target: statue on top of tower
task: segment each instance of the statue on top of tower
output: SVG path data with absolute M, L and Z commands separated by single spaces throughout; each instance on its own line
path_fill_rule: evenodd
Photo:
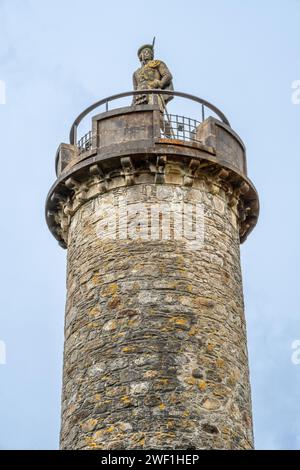
M 155 38 L 154 36 L 152 44 L 145 44 L 139 48 L 137 54 L 141 63 L 141 67 L 134 72 L 133 77 L 133 82 L 134 90 L 149 90 L 154 89 L 169 90 L 173 90 L 172 75 L 164 62 L 160 60 L 154 60 L 154 48 Z M 172 127 L 167 112 L 166 105 L 173 97 L 172 95 L 160 94 L 156 95 L 150 94 L 142 94 L 133 96 L 132 105 L 151 104 L 158 103 L 160 111 L 160 126 L 166 138 L 172 137 Z M 164 113 L 167 117 L 167 120 L 164 120 Z
M 155 37 L 152 44 L 145 44 L 139 48 L 137 54 L 141 63 L 141 67 L 134 72 L 133 77 L 133 82 L 134 90 L 147 90 L 152 89 L 173 90 L 172 75 L 164 62 L 160 60 L 154 60 L 154 47 Z M 153 104 L 153 95 L 135 95 L 133 101 L 133 105 L 146 104 Z M 165 105 L 174 97 L 171 95 L 158 95 L 159 106 L 162 112 L 165 108 Z

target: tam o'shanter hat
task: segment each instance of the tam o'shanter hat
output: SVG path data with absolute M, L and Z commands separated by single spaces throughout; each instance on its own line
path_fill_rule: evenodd
M 152 50 L 154 52 L 155 37 L 154 36 L 152 44 L 145 44 L 140 47 L 137 52 L 138 58 L 140 54 L 143 49 L 148 48 Z

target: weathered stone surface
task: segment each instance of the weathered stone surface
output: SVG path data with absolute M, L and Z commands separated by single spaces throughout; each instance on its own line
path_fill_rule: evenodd
M 80 203 L 72 215 L 68 231 L 68 260 L 61 445 L 65 449 L 208 449 L 244 449 L 253 447 L 250 393 L 239 247 L 239 214 L 236 204 L 232 204 L 231 192 L 219 181 L 217 191 L 213 190 L 216 178 L 199 174 L 195 179 L 192 187 L 184 187 L 180 178 L 177 183 L 142 184 L 112 188 Z M 116 239 L 102 237 L 100 228 L 110 216 L 106 208 L 117 206 L 119 196 L 126 197 L 129 206 L 141 201 L 147 208 L 156 203 L 202 203 L 204 207 L 204 245 L 193 250 L 186 240 Z

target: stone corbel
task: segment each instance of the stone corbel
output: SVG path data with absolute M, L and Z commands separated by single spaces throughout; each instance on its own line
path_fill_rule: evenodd
M 104 173 L 101 168 L 98 164 L 90 165 L 89 172 L 91 176 L 91 186 L 96 185 L 98 189 L 99 193 L 103 193 L 107 191 L 107 182 L 106 182 Z
M 65 198 L 60 194 L 56 192 L 54 192 L 51 196 L 50 198 L 51 202 L 57 205 L 61 202 L 65 200 Z
M 123 174 L 125 177 L 125 181 L 126 185 L 133 185 L 134 183 L 134 167 L 132 163 L 132 161 L 130 157 L 121 157 L 120 159 L 122 168 L 123 170 Z
M 245 222 L 245 221 L 247 217 L 248 211 L 244 204 L 240 199 L 239 201 L 238 210 L 239 218 L 240 222 Z
M 184 176 L 183 182 L 184 186 L 188 187 L 192 187 L 196 173 L 199 167 L 200 163 L 200 161 L 196 159 L 191 159 L 191 160 Z
M 61 204 L 61 209 L 64 217 L 66 217 L 68 225 L 69 225 L 71 221 L 71 217 L 74 213 L 75 211 L 73 208 L 73 202 L 71 197 L 68 197 L 64 204 Z
M 157 156 L 156 168 L 155 183 L 157 184 L 161 184 L 165 183 L 165 167 L 167 160 L 167 156 L 163 155 L 164 156 Z
M 76 180 L 72 177 L 69 177 L 65 182 L 65 186 L 69 189 L 70 189 L 74 191 L 75 199 L 79 202 L 83 202 L 87 200 L 87 188 L 86 184 L 81 183 Z
M 249 184 L 248 183 L 244 181 L 245 182 L 242 182 L 239 188 L 239 193 L 244 196 L 249 192 L 250 188 Z
M 249 223 L 245 223 L 241 225 L 240 230 L 240 237 L 241 241 L 244 241 L 246 237 L 245 236 L 247 233 L 250 227 L 250 224 Z
M 235 209 L 237 209 L 237 207 L 239 203 L 239 197 L 237 191 L 233 188 L 231 184 L 228 184 L 227 188 L 226 186 L 226 192 L 228 200 L 228 204 L 230 208 Z
M 229 178 L 230 174 L 230 171 L 224 168 L 223 168 L 219 171 L 218 171 L 217 175 L 216 175 L 219 180 L 225 181 Z
M 67 239 L 67 233 L 68 223 L 66 228 L 66 217 L 64 217 L 61 211 L 57 211 L 57 209 L 55 212 L 48 210 L 47 213 L 47 217 L 50 224 L 54 229 L 57 235 L 62 238 L 65 242 Z M 64 247 L 66 246 L 61 245 Z
M 62 241 L 59 241 L 59 245 L 63 248 L 65 248 L 67 247 L 68 235 L 67 231 L 65 231 L 61 228 L 59 226 L 56 230 L 56 234 L 57 234 L 59 238 L 61 238 Z
M 57 224 L 56 217 L 56 212 L 55 212 L 48 210 L 47 213 L 47 218 L 49 222 L 49 224 L 53 227 Z
M 64 214 L 67 215 L 69 214 L 66 211 L 66 206 L 67 206 L 70 199 L 71 198 L 66 198 L 66 197 L 58 193 L 55 192 L 51 195 L 50 200 L 55 204 L 57 211 L 57 216 L 56 218 L 58 222 L 59 223 L 61 217 L 63 217 Z
M 247 204 L 250 208 L 251 209 L 251 213 L 257 218 L 259 210 L 259 204 L 258 200 L 250 200 L 252 201 L 248 201 Z

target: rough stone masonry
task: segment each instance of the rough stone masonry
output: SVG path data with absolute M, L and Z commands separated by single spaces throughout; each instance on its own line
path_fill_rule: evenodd
M 151 140 L 147 150 L 143 135 L 143 144 L 129 142 L 127 156 L 123 156 L 127 143 L 118 136 L 122 146 L 102 149 L 100 144 L 84 156 L 71 146 L 68 151 L 74 153 L 49 194 L 47 215 L 50 229 L 68 251 L 61 441 L 61 448 L 66 449 L 248 449 L 253 447 L 250 389 L 239 246 L 256 221 L 258 210 L 257 196 L 243 169 L 238 169 L 237 136 L 228 128 L 210 120 L 204 123 L 199 131 L 203 144 L 191 145 L 169 139 Z M 160 224 L 170 224 L 169 237 L 151 238 L 151 219 L 146 217 L 153 207 L 196 207 L 197 203 L 203 207 L 203 244 L 195 248 L 186 237 L 179 239 L 174 236 L 176 229 L 174 214 L 163 221 L 164 214 L 159 215 Z M 131 119 L 132 108 L 118 110 L 119 119 Z M 120 197 L 126 200 L 126 212 L 119 210 Z M 159 124 L 159 110 L 146 106 L 144 111 L 156 112 Z M 143 211 L 137 215 L 136 204 L 142 205 Z M 101 135 L 101 128 L 93 126 L 94 132 Z M 141 115 L 139 122 L 146 122 L 147 117 Z M 147 233 L 148 237 L 139 237 L 139 232 Z M 195 226 L 195 214 L 189 223 Z

